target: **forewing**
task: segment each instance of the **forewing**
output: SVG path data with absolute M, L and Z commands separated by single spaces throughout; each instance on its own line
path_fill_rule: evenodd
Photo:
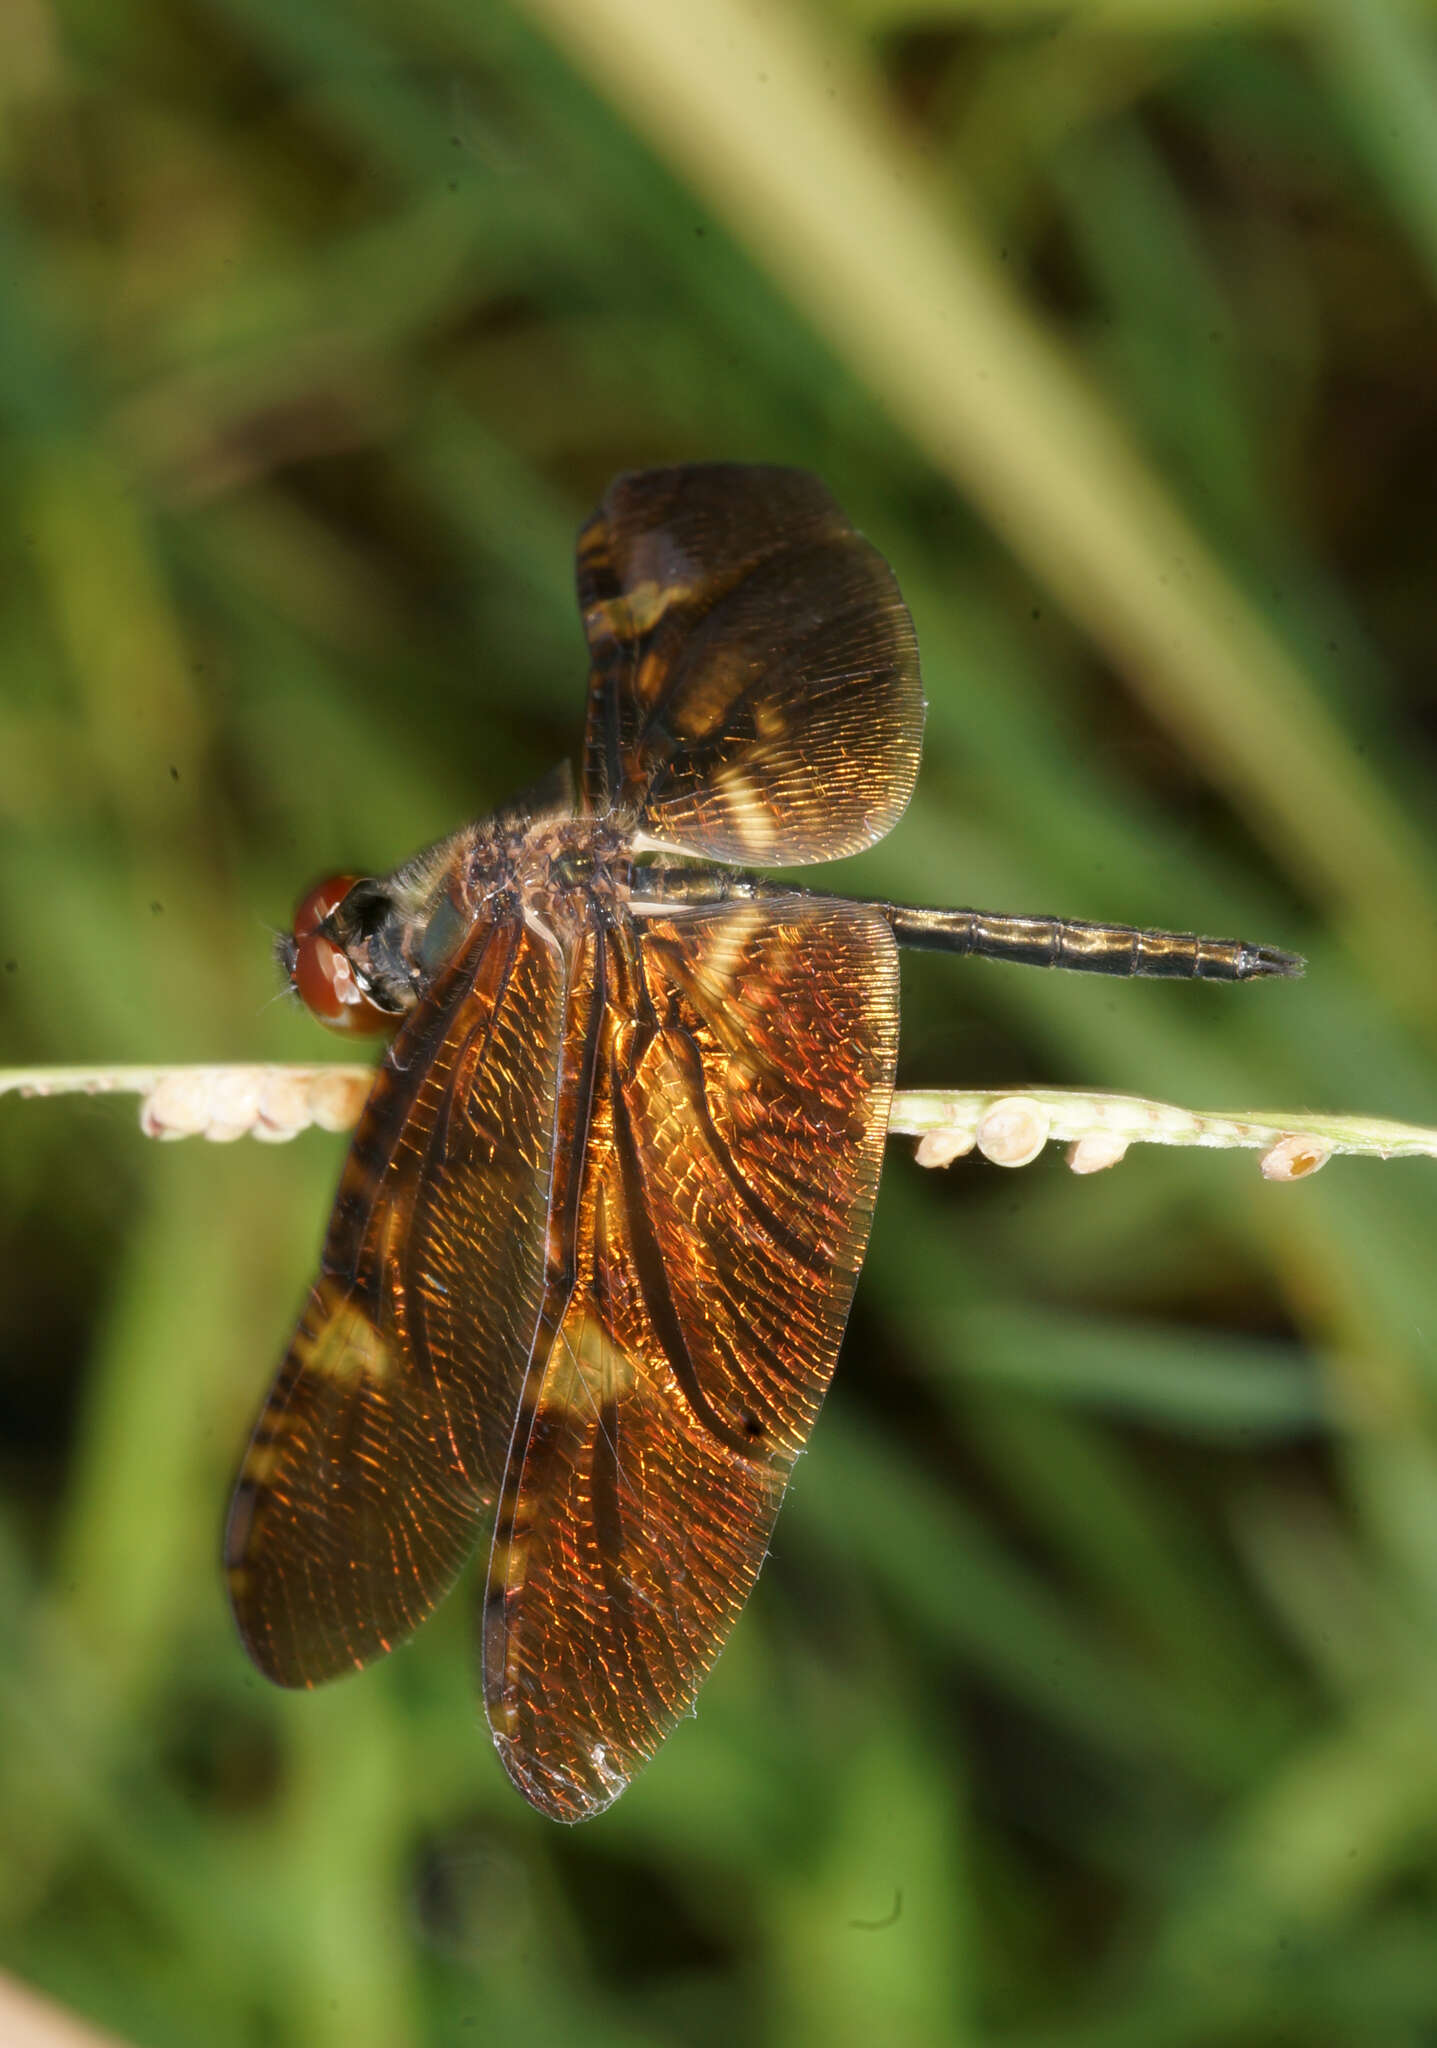
M 278 1683 L 306 1686 L 366 1663 L 412 1632 L 454 1580 L 496 1498 L 541 1305 L 564 971 L 558 950 L 515 917 L 477 928 L 397 1037 L 380 1071 L 344 1170 L 316 1284 L 257 1425 L 237 1483 L 225 1545 L 231 1597 L 242 1638 L 256 1665 Z
M 857 852 L 888 832 L 909 801 L 918 768 L 924 706 L 913 626 L 885 560 L 848 523 L 825 487 L 804 472 L 768 467 L 699 464 L 617 478 L 579 539 L 577 588 L 593 665 L 586 739 L 585 787 L 594 810 L 624 812 L 654 841 L 729 862 L 799 864 Z
M 827 1388 L 865 1249 L 886 1126 L 897 1040 L 897 954 L 887 925 L 866 906 L 792 898 L 652 918 L 611 936 L 595 980 L 607 1017 L 572 1247 L 573 1287 L 540 1349 L 525 1394 L 495 1531 L 484 1611 L 485 1702 L 509 1774 L 533 1803 L 556 1818 L 576 1821 L 610 1803 L 689 1706 L 757 1578 L 788 1477 Z

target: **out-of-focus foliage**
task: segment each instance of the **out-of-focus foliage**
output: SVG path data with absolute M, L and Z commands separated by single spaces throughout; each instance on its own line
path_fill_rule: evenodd
M 316 872 L 383 868 L 574 750 L 584 675 L 569 563 L 576 525 L 616 469 L 709 456 L 813 467 L 891 559 L 917 618 L 931 705 L 925 773 L 908 819 L 835 887 L 1235 932 L 1310 952 L 1307 982 L 1235 989 L 1124 986 L 928 959 L 905 964 L 905 1080 L 1086 1082 L 1234 1109 L 1306 1104 L 1437 1121 L 1432 699 L 1437 447 L 1437 54 L 1431 13 L 1389 0 L 1131 0 L 1101 7 L 638 0 L 3 0 L 0 72 L 0 1060 L 313 1057 L 315 1032 L 273 995 L 268 932 Z M 384 1667 L 318 1696 L 280 1697 L 247 1670 L 224 1611 L 216 1538 L 234 1459 L 311 1267 L 342 1147 L 313 1133 L 289 1149 L 144 1146 L 118 1104 L 4 1104 L 0 1123 L 0 1962 L 142 2048 L 416 2048 L 425 2043 L 999 2043 L 1018 2048 L 1399 2048 L 1437 2030 L 1437 1179 L 1428 1167 L 1337 1163 L 1312 1185 L 1266 1187 L 1245 1158 L 1144 1154 L 1088 1183 L 1057 1163 L 923 1176 L 895 1146 L 837 1388 L 797 1476 L 765 1578 L 698 1711 L 609 1817 L 566 1835 L 523 1808 L 476 1725 L 463 1598 Z

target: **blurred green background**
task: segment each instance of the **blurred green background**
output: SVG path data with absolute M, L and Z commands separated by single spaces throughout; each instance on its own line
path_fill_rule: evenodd
M 0 50 L 0 1061 L 321 1058 L 337 1049 L 274 993 L 269 934 L 318 872 L 383 869 L 576 749 L 585 663 L 570 584 L 573 533 L 615 470 L 709 456 L 814 468 L 892 561 L 917 621 L 931 706 L 920 794 L 891 841 L 833 874 L 836 888 L 1233 933 L 1309 952 L 1306 982 L 1232 989 L 1126 985 L 933 959 L 905 961 L 905 1082 L 1095 1084 L 1228 1109 L 1310 1106 L 1437 1121 L 1432 571 L 1437 530 L 1437 13 L 1387 0 L 1121 0 L 1073 8 L 956 0 L 147 0 L 3 0 Z M 836 1389 L 797 1474 L 763 1581 L 698 1709 L 611 1815 L 564 1833 L 522 1806 L 477 1721 L 464 1597 L 383 1668 L 316 1696 L 281 1697 L 250 1672 L 228 1623 L 216 1552 L 232 1467 L 313 1265 L 344 1141 L 311 1133 L 288 1148 L 144 1145 L 120 1103 L 0 1104 L 0 1965 L 140 2047 L 417 2048 L 462 2041 L 1396 2048 L 1437 2038 L 1437 1168 L 1337 1161 L 1313 1184 L 1269 1188 L 1243 1156 L 1136 1152 L 1118 1172 L 1079 1182 L 1053 1153 L 1020 1174 L 971 1162 L 928 1176 L 894 1143 Z

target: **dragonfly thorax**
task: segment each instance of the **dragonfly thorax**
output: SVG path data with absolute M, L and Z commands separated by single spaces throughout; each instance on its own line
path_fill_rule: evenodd
M 560 820 L 544 819 L 529 823 L 511 842 L 510 881 L 524 910 L 563 939 L 592 921 L 596 905 L 616 909 L 628 900 L 633 859 L 630 840 L 605 821 L 573 817 Z

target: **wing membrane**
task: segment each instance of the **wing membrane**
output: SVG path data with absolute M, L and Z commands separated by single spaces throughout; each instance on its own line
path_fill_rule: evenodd
M 698 465 L 619 477 L 579 539 L 578 593 L 593 664 L 586 742 L 585 785 L 595 810 L 620 809 L 651 839 L 724 861 L 796 864 L 852 854 L 883 836 L 903 813 L 916 779 L 924 708 L 913 627 L 887 563 L 849 524 L 825 488 L 805 473 L 776 468 Z
M 314 1290 L 257 1425 L 236 1486 L 225 1546 L 232 1599 L 243 1641 L 259 1668 L 283 1685 L 308 1685 L 366 1663 L 412 1631 L 453 1582 L 498 1494 L 511 1428 L 541 1309 L 564 975 L 559 951 L 515 917 L 478 928 L 397 1038 L 383 1066 L 349 1154 Z
M 792 1465 L 809 1432 L 832 1371 L 868 1234 L 896 1053 L 897 971 L 892 935 L 865 906 L 793 898 L 683 913 L 618 927 L 586 955 L 584 1001 L 602 1007 L 602 1029 L 563 1300 L 552 1303 L 523 1402 L 496 1526 L 484 1613 L 485 1702 L 508 1771 L 531 1801 L 558 1819 L 577 1820 L 609 1803 L 690 1705 L 756 1579 Z

